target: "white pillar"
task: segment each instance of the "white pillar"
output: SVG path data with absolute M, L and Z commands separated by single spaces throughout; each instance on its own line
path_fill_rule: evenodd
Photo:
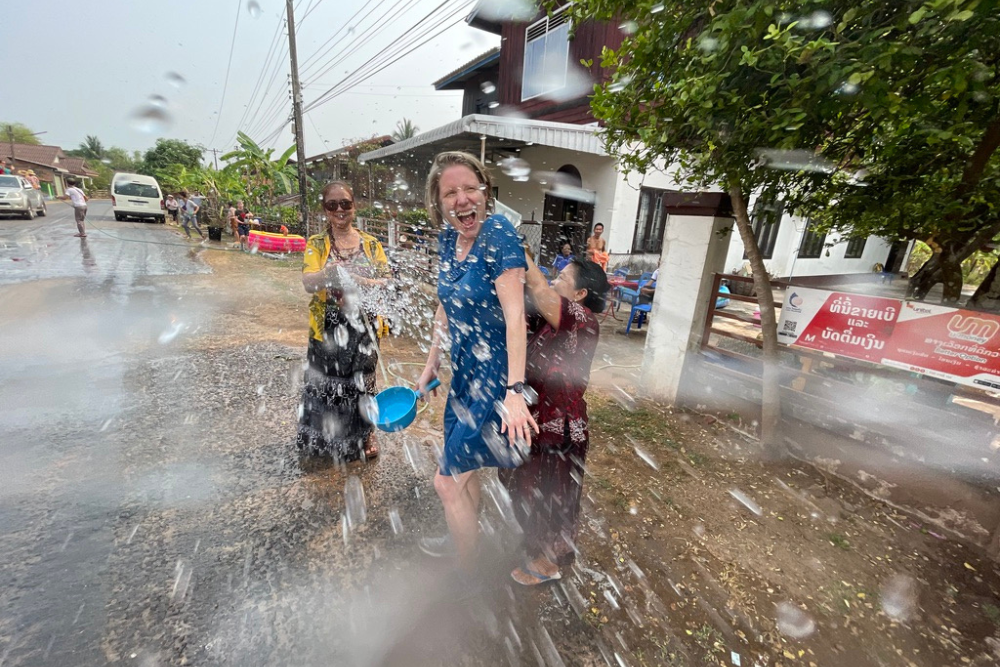
M 723 271 L 730 240 L 730 234 L 735 222 L 732 218 L 708 215 L 670 214 L 666 223 L 657 284 L 645 344 L 641 384 L 644 395 L 672 404 L 676 401 L 686 357 L 700 346 L 714 273 Z

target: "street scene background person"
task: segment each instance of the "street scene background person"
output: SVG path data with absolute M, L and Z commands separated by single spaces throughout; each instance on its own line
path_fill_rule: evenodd
M 367 310 L 363 293 L 386 287 L 390 268 L 383 247 L 376 238 L 354 227 L 355 216 L 353 190 L 347 182 L 335 181 L 325 187 L 322 194 L 327 226 L 326 232 L 309 237 L 304 257 L 302 281 L 304 289 L 313 296 L 309 306 L 310 328 L 305 379 L 296 443 L 303 455 L 346 462 L 378 456 L 378 449 L 370 417 L 376 391 L 377 339 L 374 332 L 378 326 L 376 314 Z
M 197 221 L 197 216 L 200 206 L 185 190 L 180 193 L 181 201 L 181 224 L 189 240 L 191 237 L 190 227 L 193 226 L 203 240 L 205 240 L 205 235 L 200 228 Z
M 574 260 L 575 258 L 571 244 L 567 241 L 561 244 L 559 253 L 554 260 L 553 267 L 556 273 L 560 272 Z
M 444 451 L 433 483 L 442 503 L 451 538 L 424 538 L 419 545 L 426 553 L 437 556 L 456 550 L 467 570 L 473 565 L 477 546 L 480 482 L 477 471 L 486 467 L 511 467 L 521 461 L 516 448 L 530 446 L 532 428 L 537 429 L 523 397 L 526 338 L 523 283 L 526 264 L 523 248 L 511 223 L 503 215 L 487 215 L 493 209 L 492 178 L 479 159 L 462 152 L 443 152 L 435 158 L 426 186 L 426 205 L 434 224 L 448 223 L 439 238 L 440 258 L 437 308 L 430 352 L 424 370 L 417 382 L 421 392 L 438 375 L 444 348 L 450 342 L 452 381 L 444 417 Z
M 526 277 L 534 328 L 527 347 L 527 384 L 537 393 L 537 402 L 530 408 L 540 430 L 527 461 L 518 468 L 499 471 L 500 479 L 508 489 L 517 519 L 523 531 L 524 564 L 510 574 L 521 585 L 535 585 L 561 577 L 560 568 L 570 565 L 574 558 L 585 460 L 589 446 L 588 413 L 584 395 L 589 384 L 591 364 L 598 344 L 600 328 L 595 314 L 603 311 L 609 286 L 606 274 L 596 263 L 576 258 L 561 271 L 551 285 L 529 256 Z
M 173 194 L 169 194 L 166 199 L 164 204 L 169 216 L 175 224 L 178 220 L 178 213 L 179 203 Z
M 87 236 L 85 228 L 85 222 L 88 206 L 89 199 L 84 192 L 78 185 L 78 181 L 72 179 L 67 181 L 70 187 L 66 189 L 66 193 L 69 197 L 74 211 L 74 216 L 78 232 L 73 236 L 83 238 Z
M 603 237 L 604 227 L 603 223 L 596 223 L 593 228 L 592 236 L 588 237 L 586 244 L 587 252 L 587 259 L 597 264 L 606 271 L 610 255 L 607 251 L 607 245 L 606 241 Z

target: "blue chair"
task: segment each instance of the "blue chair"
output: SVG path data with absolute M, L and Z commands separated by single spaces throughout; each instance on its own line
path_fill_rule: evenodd
M 720 295 L 723 294 L 729 294 L 731 293 L 729 289 L 726 285 L 720 285 L 719 292 L 719 296 L 717 296 L 715 307 L 717 309 L 722 309 L 730 304 L 730 299 Z
M 617 277 L 626 278 L 629 271 L 629 267 L 619 267 L 613 271 L 612 275 Z
M 640 277 L 640 281 L 645 280 L 650 280 L 652 277 L 652 272 L 643 272 Z
M 546 278 L 550 278 L 552 276 L 551 275 L 548 269 L 544 267 L 540 266 L 538 267 L 540 271 Z
M 642 324 L 646 317 L 651 311 L 651 303 L 639 303 L 639 296 L 643 288 L 652 282 L 652 288 L 656 286 L 656 282 L 646 279 L 639 279 L 638 288 L 634 290 L 635 294 L 626 328 L 626 336 L 630 332 L 632 324 L 638 314 L 639 320 L 636 328 L 641 328 Z

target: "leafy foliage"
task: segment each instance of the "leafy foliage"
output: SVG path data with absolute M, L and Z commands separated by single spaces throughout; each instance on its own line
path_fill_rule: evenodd
M 0 123 L 0 141 L 7 142 L 13 141 L 15 143 L 37 145 L 41 143 L 38 137 L 34 135 L 31 129 L 22 123 Z
M 190 169 L 200 168 L 203 151 L 202 146 L 193 146 L 182 140 L 158 138 L 154 147 L 146 151 L 143 157 L 141 168 L 143 172 L 157 177 L 161 171 L 168 168 L 172 165 L 180 165 Z
M 395 129 L 391 136 L 396 142 L 415 137 L 419 131 L 419 128 L 408 119 L 404 117 L 402 120 L 397 122 Z

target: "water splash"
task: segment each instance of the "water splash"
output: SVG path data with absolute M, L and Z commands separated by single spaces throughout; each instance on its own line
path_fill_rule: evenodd
M 502 172 L 509 177 L 516 181 L 522 182 L 527 181 L 531 173 L 531 166 L 525 159 L 514 157 L 503 159 L 499 164 Z
M 914 578 L 903 574 L 895 574 L 886 581 L 881 588 L 880 599 L 883 612 L 890 618 L 899 622 L 906 622 L 912 619 L 917 608 L 918 600 L 917 582 Z
M 812 617 L 800 608 L 790 602 L 784 601 L 776 604 L 776 619 L 777 627 L 780 633 L 790 638 L 799 640 L 807 638 L 816 631 L 816 622 Z
M 171 326 L 158 337 L 158 342 L 161 344 L 167 344 L 173 341 L 184 328 L 184 324 L 181 322 L 173 322 Z
M 728 491 L 729 495 L 739 502 L 751 512 L 757 516 L 762 516 L 763 512 L 761 506 L 745 493 L 739 489 L 732 489 Z
M 355 475 L 351 475 L 347 479 L 344 492 L 345 510 L 344 515 L 349 529 L 353 530 L 367 521 L 367 509 L 364 490 L 360 478 Z
M 479 86 L 484 94 L 491 94 L 496 91 L 496 86 L 493 82 L 489 81 L 485 81 Z

